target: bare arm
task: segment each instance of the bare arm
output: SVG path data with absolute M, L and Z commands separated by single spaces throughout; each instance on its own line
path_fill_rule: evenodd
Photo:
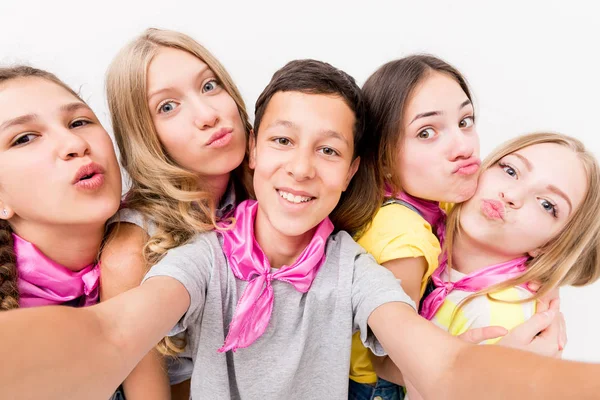
M 402 288 L 409 297 L 417 304 L 419 304 L 422 281 L 428 265 L 425 257 L 418 257 L 414 258 L 401 258 L 388 261 L 381 264 L 391 271 L 397 279 L 400 279 Z M 379 357 L 369 352 L 370 358 L 377 376 L 394 383 L 404 386 L 404 382 L 401 371 L 395 365 L 391 359 L 387 356 Z
M 600 372 L 600 365 L 561 361 L 499 346 L 477 346 L 463 342 L 453 337 L 417 315 L 409 306 L 401 303 L 387 303 L 376 309 L 369 318 L 369 325 L 394 362 L 403 372 L 404 378 L 411 382 L 425 398 L 444 399 L 523 399 L 576 398 L 580 399 L 595 398 L 600 388 L 600 381 L 596 378 Z M 544 314 L 536 314 L 537 318 L 554 319 L 556 313 L 552 312 Z
M 36 398 L 61 400 L 67 398 L 80 398 L 106 400 L 143 357 L 177 322 L 189 307 L 190 299 L 186 288 L 175 279 L 166 277 L 153 277 L 141 286 L 95 306 L 80 309 L 61 306 L 31 308 L 0 313 L 1 338 L 0 349 L 3 365 L 0 369 L 0 385 L 3 397 L 17 400 Z
M 148 238 L 146 232 L 138 226 L 130 223 L 114 224 L 114 229 L 102 252 L 101 261 L 101 278 L 100 293 L 101 301 L 105 301 L 140 285 L 146 271 L 146 265 L 143 255 L 143 248 Z M 128 400 L 164 400 L 170 398 L 170 385 L 164 359 L 156 349 L 152 349 L 132 371 L 123 383 L 125 394 Z

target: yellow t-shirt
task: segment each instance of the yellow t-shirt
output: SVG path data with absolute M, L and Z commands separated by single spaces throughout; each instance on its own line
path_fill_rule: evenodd
M 357 241 L 368 252 L 373 255 L 376 261 L 381 264 L 394 259 L 424 257 L 428 264 L 428 268 L 423 278 L 421 288 L 421 297 L 423 294 L 429 277 L 438 266 L 438 258 L 441 251 L 439 241 L 433 233 L 430 224 L 416 212 L 400 204 L 392 204 L 381 207 L 374 218 L 370 227 Z M 350 378 L 359 383 L 376 383 L 377 377 L 369 357 L 369 351 L 362 344 L 359 335 L 355 334 L 352 341 L 351 363 L 350 370 Z
M 501 326 L 509 330 L 531 318 L 536 313 L 536 301 L 530 301 L 519 303 L 505 303 L 509 301 L 523 300 L 531 297 L 531 292 L 521 287 L 512 287 L 491 295 L 494 298 L 502 301 L 494 301 L 485 296 L 478 296 L 455 312 L 456 307 L 472 292 L 456 290 L 450 292 L 432 319 L 433 323 L 456 337 L 470 329 L 491 326 Z M 466 276 L 455 270 L 451 270 L 449 280 L 454 282 Z M 486 345 L 495 343 L 501 338 L 485 341 Z M 444 280 L 448 280 L 447 274 L 445 274 Z

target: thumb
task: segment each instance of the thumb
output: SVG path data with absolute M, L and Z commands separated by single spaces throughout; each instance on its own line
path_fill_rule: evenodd
M 529 341 L 533 340 L 539 333 L 549 327 L 556 316 L 556 312 L 553 310 L 548 310 L 543 312 L 534 314 L 530 319 L 519 325 L 513 329 L 511 333 Z
M 459 334 L 459 338 L 464 341 L 469 343 L 478 344 L 486 340 L 493 339 L 506 335 L 508 332 L 505 328 L 498 326 L 489 326 L 487 327 L 479 328 L 475 328 L 467 331 L 460 335 Z

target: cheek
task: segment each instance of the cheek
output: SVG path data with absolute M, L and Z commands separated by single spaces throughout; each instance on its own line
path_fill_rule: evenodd
M 421 185 L 427 181 L 431 182 L 439 179 L 442 174 L 441 167 L 442 166 L 441 157 L 432 156 L 432 153 L 421 150 L 414 150 L 406 149 L 409 151 L 402 151 L 399 155 L 398 166 L 399 170 L 398 173 L 404 186 L 409 187 L 413 187 Z

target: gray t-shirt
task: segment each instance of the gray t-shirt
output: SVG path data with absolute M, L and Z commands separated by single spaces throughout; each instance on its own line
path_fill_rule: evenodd
M 165 257 L 150 270 L 143 281 L 156 276 L 168 276 L 176 279 L 184 285 L 191 298 L 189 309 L 172 331 L 172 336 L 186 330 L 194 363 L 191 394 L 196 399 L 333 399 L 346 399 L 347 395 L 352 333 L 360 329 L 362 342 L 376 354 L 384 355 L 383 350 L 367 326 L 367 320 L 372 311 L 386 302 L 403 302 L 415 307 L 390 271 L 380 266 L 345 232 L 339 232 L 328 239 L 326 250 L 326 261 L 321 267 L 308 293 L 299 293 L 289 283 L 273 280 L 274 302 L 271 319 L 265 333 L 250 346 L 233 352 L 221 353 L 216 351 L 223 345 L 234 310 L 247 282 L 235 278 L 222 251 L 221 237 L 213 231 L 196 236 L 189 244 L 170 250 Z

